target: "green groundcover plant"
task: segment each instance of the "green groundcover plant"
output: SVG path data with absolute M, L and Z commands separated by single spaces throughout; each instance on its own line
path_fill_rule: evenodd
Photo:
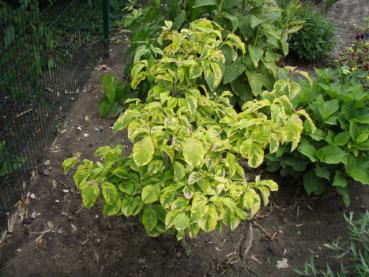
M 293 101 L 295 109 L 303 108 L 309 113 L 317 128 L 315 132 L 302 135 L 301 142 L 296 151 L 290 153 L 289 149 L 280 148 L 276 153 L 267 157 L 268 161 L 267 169 L 271 171 L 279 171 L 283 175 L 289 175 L 297 177 L 303 176 L 304 186 L 308 194 L 322 194 L 330 187 L 334 188 L 341 194 L 346 205 L 350 203 L 348 188 L 351 179 L 365 185 L 369 185 L 369 110 L 368 106 L 369 96 L 368 89 L 365 85 L 367 72 L 359 71 L 351 72 L 346 68 L 330 69 L 316 69 L 316 77 L 312 79 L 299 79 L 301 91 Z
M 178 30 L 182 27 L 188 27 L 190 21 L 205 17 L 213 20 L 223 27 L 222 32 L 226 34 L 235 33 L 241 41 L 248 44 L 243 54 L 234 58 L 234 52 L 227 44 L 223 45 L 221 50 L 226 58 L 222 70 L 224 77 L 218 88 L 219 93 L 225 90 L 232 90 L 232 103 L 240 106 L 248 100 L 260 95 L 264 89 L 271 90 L 277 78 L 279 68 L 277 64 L 282 55 L 287 55 L 289 47 L 287 41 L 290 34 L 299 30 L 302 26 L 303 22 L 295 19 L 294 12 L 298 2 L 294 0 L 281 9 L 274 0 L 245 1 L 241 0 L 224 1 L 216 0 L 202 0 L 180 1 L 167 0 L 165 1 L 150 1 L 142 8 L 136 6 L 135 1 L 125 10 L 130 13 L 125 17 L 123 25 L 131 31 L 131 46 L 124 58 L 128 62 L 125 72 L 125 82 L 131 81 L 129 73 L 136 60 L 143 56 L 145 59 L 156 58 L 161 55 L 162 49 L 157 39 L 166 19 L 172 20 L 172 29 Z M 139 97 L 144 99 L 149 88 L 149 81 L 144 81 L 136 88 L 135 92 Z M 132 91 L 131 87 L 125 86 L 125 91 L 128 96 Z
M 354 219 L 353 213 L 344 216 L 346 222 L 348 227 L 348 239 L 345 240 L 339 239 L 329 244 L 325 244 L 325 246 L 334 252 L 339 265 L 332 265 L 326 264 L 325 268 L 320 268 L 315 265 L 314 257 L 311 257 L 305 264 L 303 269 L 295 270 L 296 273 L 302 276 L 321 276 L 332 277 L 337 276 L 341 277 L 352 276 L 364 277 L 369 275 L 369 212 L 364 212 L 358 219 Z
M 183 27 L 180 32 L 173 30 L 173 22 L 166 21 L 159 38 L 159 45 L 165 45 L 160 57 L 147 59 L 145 55 L 136 58 L 131 71 L 131 88 L 138 88 L 142 82 L 148 82 L 150 86 L 145 104 L 138 99 L 128 99 L 129 106 L 122 116 L 118 118 L 113 127 L 114 132 L 127 129 L 129 138 L 133 145 L 132 152 L 127 156 L 122 156 L 123 146 L 97 148 L 96 155 L 99 161 L 80 160 L 78 154 L 64 161 L 65 173 L 79 163 L 73 180 L 81 192 L 84 205 L 88 208 L 92 207 L 100 196 L 104 204 L 104 215 L 138 216 L 149 235 L 154 237 L 167 232 L 176 233 L 179 240 L 187 234 L 192 238 L 202 231 L 209 232 L 227 225 L 233 230 L 243 220 L 250 220 L 263 204 L 268 204 L 270 192 L 279 189 L 274 180 L 263 180 L 258 176 L 253 180 L 248 179 L 244 169 L 239 163 L 240 158 L 245 158 L 252 169 L 263 163 L 265 151 L 276 152 L 282 144 L 294 150 L 298 145 L 304 125 L 312 131 L 316 127 L 303 109 L 295 111 L 291 101 L 299 91 L 299 86 L 294 82 L 282 80 L 275 83 L 273 90 L 264 93 L 262 99 L 249 101 L 244 104 L 240 112 L 236 111 L 229 101 L 230 92 L 214 93 L 222 82 L 226 58 L 221 49 L 226 44 L 232 52 L 232 59 L 245 55 L 246 47 L 239 37 L 232 33 L 225 34 L 217 23 L 204 19 L 191 22 L 188 29 Z

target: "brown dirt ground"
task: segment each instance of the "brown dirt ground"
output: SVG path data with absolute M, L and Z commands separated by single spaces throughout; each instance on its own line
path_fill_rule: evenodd
M 114 120 L 102 120 L 98 114 L 98 102 L 102 95 L 100 81 L 102 74 L 106 71 L 100 69 L 93 72 L 87 87 L 70 111 L 53 145 L 47 150 L 47 159 L 50 163 L 48 175 L 38 174 L 32 181 L 31 192 L 35 194 L 28 208 L 28 218 L 33 211 L 38 215 L 34 220 L 27 219 L 16 225 L 15 232 L 0 243 L 0 277 L 16 276 L 39 277 L 48 276 L 209 276 L 297 276 L 292 269 L 301 266 L 309 256 L 314 255 L 319 265 L 332 259 L 332 253 L 323 245 L 345 235 L 346 227 L 343 218 L 343 211 L 353 211 L 356 215 L 368 209 L 368 188 L 353 184 L 352 189 L 353 205 L 345 210 L 338 195 L 331 194 L 322 199 L 308 199 L 298 184 L 291 183 L 291 180 L 279 180 L 280 191 L 274 194 L 270 205 L 264 209 L 253 222 L 243 222 L 233 233 L 226 229 L 219 233 L 203 234 L 198 238 L 187 242 L 192 254 L 187 256 L 181 244 L 173 237 L 149 238 L 136 218 L 128 218 L 122 217 L 108 218 L 103 217 L 98 206 L 88 210 L 82 207 L 80 197 L 73 184 L 71 174 L 64 176 L 61 166 L 62 161 L 72 153 L 78 151 L 86 158 L 93 158 L 93 152 L 98 146 L 123 144 L 130 148 L 125 132 L 113 136 L 110 127 Z M 121 44 L 112 46 L 110 57 L 100 62 L 107 65 L 114 74 L 121 76 L 123 65 L 121 54 L 127 47 Z M 277 262 L 287 258 L 288 267 L 284 269 L 277 269 Z M 41 165 L 40 172 L 47 168 Z

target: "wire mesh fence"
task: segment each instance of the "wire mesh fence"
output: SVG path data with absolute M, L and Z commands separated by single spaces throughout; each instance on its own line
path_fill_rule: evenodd
M 21 193 L 27 189 L 27 183 L 31 173 L 42 161 L 45 151 L 54 139 L 57 129 L 57 125 L 70 105 L 78 98 L 78 91 L 82 91 L 96 62 L 97 58 L 102 56 L 104 52 L 104 23 L 103 2 L 108 1 L 75 0 L 53 1 L 49 0 L 5 1 L 0 1 L 0 226 L 15 203 L 20 197 Z

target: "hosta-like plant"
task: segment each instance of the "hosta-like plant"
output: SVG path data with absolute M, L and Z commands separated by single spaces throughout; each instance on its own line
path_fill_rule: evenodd
M 79 160 L 78 155 L 64 161 L 65 172 L 80 162 L 73 179 L 82 195 L 84 205 L 90 208 L 101 195 L 104 205 L 104 215 L 139 216 L 149 235 L 154 237 L 167 232 L 175 232 L 180 240 L 188 233 L 192 238 L 202 231 L 209 232 L 226 225 L 233 229 L 243 220 L 251 219 L 258 211 L 262 204 L 268 204 L 270 192 L 279 189 L 273 180 L 263 180 L 258 176 L 252 180 L 248 179 L 244 169 L 239 163 L 240 159 L 245 158 L 250 167 L 258 167 L 264 160 L 264 151 L 276 152 L 280 145 L 291 144 L 293 149 L 297 147 L 304 124 L 312 124 L 309 118 L 302 110 L 294 111 L 291 100 L 300 89 L 296 84 L 286 81 L 277 82 L 273 90 L 265 93 L 263 99 L 246 102 L 239 114 L 231 105 L 229 99 L 230 91 L 217 95 L 206 88 L 215 89 L 223 77 L 222 68 L 225 59 L 219 48 L 227 43 L 236 55 L 243 55 L 244 47 L 237 36 L 230 34 L 223 38 L 216 23 L 206 20 L 192 22 L 189 29 L 183 29 L 179 32 L 170 30 L 171 23 L 167 22 L 160 37 L 165 46 L 161 59 L 138 60 L 132 69 L 132 86 L 136 87 L 144 79 L 150 83 L 147 101 L 143 104 L 137 99 L 130 99 L 128 108 L 113 126 L 114 133 L 127 128 L 129 140 L 134 144 L 131 153 L 123 157 L 123 146 L 104 146 L 95 151 L 99 161 Z
M 331 186 L 341 194 L 346 205 L 350 204 L 349 191 L 349 181 L 352 179 L 362 184 L 369 184 L 369 110 L 368 106 L 369 100 L 368 88 L 364 86 L 367 73 L 358 71 L 352 72 L 344 68 L 335 70 L 331 69 L 316 70 L 317 77 L 309 81 L 301 79 L 299 83 L 303 89 L 293 101 L 295 108 L 305 108 L 316 124 L 317 128 L 315 132 L 303 135 L 298 150 L 290 154 L 288 149 L 281 148 L 274 154 L 268 156 L 268 168 L 272 171 L 280 170 L 283 175 L 291 175 L 297 177 L 303 176 L 304 187 L 309 194 L 322 194 Z

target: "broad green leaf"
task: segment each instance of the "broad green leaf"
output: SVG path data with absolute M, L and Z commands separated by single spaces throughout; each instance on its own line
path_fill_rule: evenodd
M 348 187 L 336 187 L 336 191 L 342 196 L 342 199 L 346 207 L 348 207 L 349 206 L 351 202 L 350 198 L 349 191 Z
M 216 210 L 214 206 L 210 205 L 208 205 L 204 210 L 203 216 L 198 220 L 198 224 L 201 229 L 207 232 L 211 232 L 212 231 L 216 228 L 218 219 L 218 215 Z
M 309 140 L 303 139 L 300 144 L 298 148 L 298 152 L 299 152 L 310 159 L 311 162 L 315 162 L 316 160 L 316 150 L 314 146 L 307 141 Z
M 74 167 L 79 163 L 80 154 L 82 153 L 78 152 L 73 154 L 73 157 L 66 159 L 63 161 L 63 165 L 64 173 L 66 174 Z M 1 154 L 1 149 L 0 152 Z
M 84 182 L 80 187 L 82 197 L 83 205 L 87 208 L 91 208 L 95 203 L 99 194 L 99 188 L 97 183 L 93 181 L 88 181 L 90 182 Z
M 158 200 L 159 200 L 160 187 L 156 185 L 146 185 L 143 189 L 141 194 L 142 200 L 144 204 L 150 204 Z
M 254 96 L 258 96 L 262 93 L 262 89 L 264 85 L 264 78 L 263 74 L 252 71 L 246 71 L 246 75 L 253 94 Z
M 120 116 L 114 124 L 112 130 L 113 128 L 113 133 L 115 133 L 127 127 L 132 121 L 140 116 L 140 115 L 139 111 L 135 110 L 131 110 L 129 109 L 121 116 Z
M 183 146 L 183 154 L 185 161 L 193 167 L 197 167 L 201 165 L 203 161 L 205 154 L 205 150 L 203 144 L 198 140 L 194 138 L 188 138 L 185 142 Z
M 133 216 L 138 214 L 141 210 L 143 206 L 143 203 L 140 196 L 133 197 L 127 196 L 129 197 L 124 197 L 121 202 L 121 212 L 126 216 Z
M 255 168 L 256 168 L 261 165 L 264 159 L 264 151 L 261 146 L 257 144 L 253 144 L 250 149 L 248 157 L 248 163 L 250 167 Z
M 154 152 L 154 145 L 152 140 L 150 136 L 147 136 L 140 141 L 134 144 L 132 154 L 132 156 L 136 164 L 141 167 L 142 166 L 146 165 L 152 160 Z
M 185 230 L 185 229 L 189 227 L 190 223 L 190 220 L 188 216 L 184 213 L 179 213 L 181 214 L 177 215 L 173 221 L 173 224 L 176 229 L 176 230 L 180 232 Z
M 248 48 L 250 56 L 255 67 L 256 69 L 258 66 L 259 62 L 263 56 L 264 52 L 263 49 L 259 48 L 260 47 L 255 47 L 251 45 L 249 45 Z
M 107 73 L 103 75 L 102 80 L 102 84 L 104 92 L 106 96 L 110 103 L 114 103 L 115 102 L 116 94 L 117 80 L 115 76 L 110 73 Z
M 233 81 L 241 75 L 245 70 L 245 65 L 239 60 L 237 60 L 237 61 L 226 66 L 225 71 L 223 82 L 225 84 L 227 84 Z
M 331 181 L 331 176 L 330 172 L 328 168 L 324 166 L 320 166 L 317 164 L 316 163 L 314 170 L 315 175 L 320 178 L 327 179 L 325 180 Z
M 346 163 L 347 153 L 339 147 L 334 145 L 329 145 L 319 149 L 316 153 L 316 157 L 322 162 L 329 164 L 333 164 Z
M 121 200 L 119 199 L 117 199 L 117 201 L 111 204 L 105 203 L 103 210 L 103 214 L 107 216 L 113 216 L 119 214 L 121 210 Z
M 187 93 L 186 94 L 186 101 L 190 112 L 193 114 L 196 112 L 197 107 L 198 103 L 197 102 L 197 98 L 194 96 Z
M 156 210 L 152 208 L 145 208 L 142 217 L 142 222 L 145 227 L 146 230 L 151 231 L 154 229 L 158 222 L 158 216 Z
M 211 6 L 217 6 L 218 4 L 217 0 L 195 0 L 194 5 L 192 7 L 193 9 L 202 7 Z
M 253 29 L 265 21 L 263 18 L 258 17 L 254 15 L 251 15 L 251 22 L 250 20 L 251 26 Z
M 334 179 L 332 185 L 333 186 L 335 187 L 346 188 L 348 183 L 347 184 L 347 180 L 344 176 L 340 171 L 336 171 Z
M 174 199 L 176 195 L 176 190 L 169 188 L 165 188 L 161 193 L 160 198 L 160 202 L 164 209 L 165 208 L 169 208 Z
M 355 180 L 363 184 L 368 185 L 369 185 L 369 165 L 368 161 L 365 161 L 359 158 L 353 157 L 354 156 L 349 156 L 346 166 L 346 170 L 347 174 Z
M 340 106 L 339 100 L 337 99 L 332 99 L 334 100 L 327 101 L 323 103 L 324 104 L 319 107 L 319 112 L 324 120 L 326 120 L 330 117 L 337 111 L 339 110 Z
M 322 194 L 325 191 L 326 187 L 326 181 L 324 181 L 324 179 L 319 178 L 315 175 L 314 171 L 310 171 L 306 173 L 303 178 L 304 183 L 304 187 L 309 196 L 311 193 L 318 195 Z
M 112 205 L 117 202 L 118 196 L 118 192 L 114 184 L 108 182 L 104 182 L 102 185 L 102 194 L 105 201 L 108 205 Z
M 162 160 L 154 160 L 149 163 L 147 171 L 148 175 L 154 175 L 162 171 L 164 165 Z
M 173 164 L 174 174 L 174 180 L 177 182 L 181 180 L 185 177 L 185 168 L 183 164 L 179 162 L 175 161 Z
M 203 68 L 200 64 L 196 63 L 194 63 L 190 68 L 190 76 L 189 74 L 190 79 L 195 79 L 201 76 L 203 72 Z

